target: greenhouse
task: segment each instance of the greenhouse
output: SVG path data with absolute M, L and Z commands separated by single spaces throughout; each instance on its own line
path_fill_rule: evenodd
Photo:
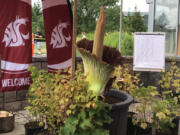
M 151 32 L 165 32 L 166 34 L 166 55 L 169 56 L 180 56 L 180 15 L 179 17 L 180 9 L 180 1 L 178 0 L 171 0 L 173 1 L 167 0 L 146 0 L 147 4 L 149 4 L 149 14 L 148 31 Z

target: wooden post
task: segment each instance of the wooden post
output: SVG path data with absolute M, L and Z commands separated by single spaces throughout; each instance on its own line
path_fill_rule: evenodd
M 73 15 L 73 32 L 72 47 L 72 79 L 74 77 L 75 71 L 75 65 L 76 51 L 75 46 L 76 48 L 76 43 L 77 29 L 77 0 L 74 0 Z

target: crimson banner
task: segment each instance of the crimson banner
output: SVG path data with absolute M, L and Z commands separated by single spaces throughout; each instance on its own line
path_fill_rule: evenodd
M 46 38 L 47 57 L 48 71 L 51 72 L 55 72 L 60 69 L 65 69 L 70 67 L 72 62 L 72 19 L 69 2 L 66 0 L 42 0 L 43 13 L 44 17 L 45 30 Z
M 25 89 L 29 87 L 30 83 L 30 76 L 28 72 L 27 73 L 27 69 L 32 61 L 32 39 L 31 41 L 32 25 L 31 21 L 32 15 L 31 0 L 0 0 L 0 43 L 1 65 L 1 74 L 0 91 L 12 91 L 16 90 Z

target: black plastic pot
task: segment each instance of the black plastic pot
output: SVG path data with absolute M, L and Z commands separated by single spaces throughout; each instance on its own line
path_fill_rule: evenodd
M 50 133 L 47 129 L 41 129 L 43 130 L 37 131 L 33 134 L 36 135 L 53 135 L 51 134 Z
M 179 120 L 180 118 L 178 117 L 176 117 L 173 121 L 173 122 L 175 125 L 175 127 L 174 128 L 170 128 L 170 130 L 172 134 L 170 135 L 178 135 L 179 125 Z
M 43 126 L 39 126 L 39 122 L 34 121 L 36 122 L 32 122 L 27 123 L 24 125 L 25 129 L 25 135 L 35 135 L 36 133 L 37 132 L 42 130 L 43 128 L 44 130 L 44 124 Z M 34 125 L 34 127 L 29 127 L 30 123 L 31 125 L 33 123 Z
M 151 127 L 144 129 L 138 126 L 136 126 L 136 135 L 152 135 L 152 127 Z
M 124 92 L 120 91 L 118 91 L 112 90 L 108 92 L 105 96 L 109 96 L 117 99 L 121 101 L 122 102 L 116 103 L 111 104 L 112 108 L 111 112 L 111 116 L 113 120 L 113 121 L 108 127 L 108 128 L 110 131 L 110 135 L 126 135 L 127 124 L 128 110 L 130 104 L 132 103 L 133 99 L 130 95 Z
M 134 114 L 134 112 L 128 112 L 128 116 L 127 125 L 127 135 L 135 135 L 135 128 L 136 130 L 135 125 L 133 125 L 132 121 L 132 117 Z

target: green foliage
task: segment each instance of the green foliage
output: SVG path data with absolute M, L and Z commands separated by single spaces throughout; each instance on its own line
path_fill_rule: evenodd
M 32 67 L 28 69 L 31 73 L 33 83 L 30 87 L 28 94 L 28 101 L 31 105 L 26 109 L 35 117 L 40 117 L 46 120 L 48 127 L 52 134 L 57 134 L 58 131 L 62 135 L 67 135 L 72 133 L 70 132 L 74 132 L 80 134 L 86 132 L 87 130 L 92 133 L 95 128 L 96 127 L 99 132 L 102 131 L 103 133 L 108 131 L 103 129 L 103 124 L 111 122 L 111 118 L 108 114 L 110 107 L 106 104 L 98 100 L 97 97 L 94 97 L 92 92 L 88 90 L 88 84 L 85 80 L 85 77 L 81 74 L 81 69 L 77 70 L 76 75 L 75 73 L 75 78 L 72 79 L 71 75 L 65 75 L 60 71 L 56 74 L 52 74 L 43 70 L 37 71 L 36 67 Z M 67 128 L 70 124 L 73 128 Z M 77 121 L 79 126 L 77 129 Z M 76 121 L 72 121 L 73 118 Z M 64 71 L 67 72 L 69 71 Z M 60 130 L 61 127 L 61 132 Z
M 139 76 L 138 74 L 133 75 L 128 66 L 129 65 L 124 65 L 120 67 L 118 67 L 116 68 L 114 74 L 114 75 L 116 78 L 116 79 L 113 84 L 113 88 L 117 90 L 121 90 L 126 92 L 130 94 L 131 96 L 133 93 L 134 89 L 140 88 L 138 87 L 141 86 Z
M 133 56 L 134 44 L 134 38 L 132 34 L 127 33 L 123 33 L 122 38 L 122 49 L 121 47 L 122 51 L 122 55 L 125 56 Z
M 116 5 L 113 7 L 106 8 L 106 31 L 115 31 L 119 30 L 120 24 L 120 6 L 118 5 Z
M 148 123 L 152 122 L 151 117 L 152 116 L 148 115 L 148 113 L 151 109 L 153 104 L 154 98 L 154 97 L 158 95 L 158 93 L 156 87 L 150 86 L 147 87 L 143 87 L 134 89 L 132 93 L 135 98 L 140 102 L 140 105 L 137 105 L 136 108 L 136 112 L 138 112 L 133 115 L 133 124 L 138 125 L 142 128 L 145 129 L 149 126 Z
M 115 32 L 110 32 L 106 33 L 104 41 L 104 44 L 108 46 L 113 47 L 118 49 L 119 47 L 119 32 L 117 31 L 113 31 Z
M 123 25 L 122 23 L 123 27 L 123 31 L 130 33 L 139 32 L 146 32 L 147 30 L 147 26 L 146 28 L 145 22 L 142 17 L 141 18 L 140 12 L 135 11 L 133 14 L 128 13 L 128 16 L 123 16 Z
M 133 49 L 134 39 L 132 34 L 127 33 L 123 32 L 122 39 L 122 49 L 121 54 L 124 56 L 132 56 L 133 54 Z M 105 34 L 104 43 L 105 45 L 116 48 L 118 49 L 119 47 L 119 32 L 117 31 L 113 31 L 115 32 L 109 32 Z M 94 39 L 94 34 L 92 33 L 87 33 L 86 36 L 87 39 L 92 40 Z M 82 38 L 80 34 L 77 38 L 78 42 Z
M 173 122 L 174 118 L 179 115 L 179 106 L 177 102 L 178 102 L 177 98 L 172 98 L 168 99 L 160 100 L 155 100 L 154 104 L 152 108 L 153 114 L 153 127 L 162 132 L 166 132 L 171 128 L 169 127 L 173 127 L 175 126 Z
M 136 105 L 136 113 L 133 118 L 134 125 L 135 124 L 137 124 L 144 128 L 148 127 L 147 122 L 151 124 L 149 125 L 152 126 L 161 132 L 168 132 L 169 129 L 174 126 L 173 120 L 179 115 L 180 111 L 178 103 L 178 97 L 174 96 L 174 93 L 179 92 L 180 86 L 180 71 L 175 62 L 172 62 L 169 70 L 168 70 L 163 73 L 161 73 L 161 79 L 159 82 L 160 86 L 162 89 L 162 91 L 157 91 L 156 87 L 151 87 L 135 89 L 133 92 L 133 96 L 139 101 L 140 101 L 140 105 Z M 153 114 L 148 115 L 148 112 Z
M 39 27 L 40 27 L 43 37 L 45 36 L 44 29 L 44 25 L 42 11 L 39 0 L 38 3 L 34 3 L 33 7 L 32 8 L 32 32 L 35 33 L 36 33 L 36 28 Z
M 82 32 L 93 32 L 95 28 L 96 24 L 96 21 L 95 21 L 98 17 L 100 7 L 103 5 L 107 8 L 113 9 L 110 11 L 107 12 L 110 13 L 108 14 L 113 14 L 108 12 L 113 12 L 116 11 L 113 15 L 119 14 L 118 10 L 112 8 L 117 7 L 116 3 L 117 5 L 118 0 L 89 0 L 83 1 L 85 0 L 80 0 L 78 1 L 77 14 L 78 15 L 77 22 L 77 28 L 79 35 Z M 73 1 L 71 1 L 72 6 L 73 5 Z M 108 20 L 112 22 L 115 20 Z M 116 26 L 118 26 L 118 22 L 117 24 Z M 118 18 L 116 18 L 117 20 L 118 21 Z M 109 23 L 108 21 L 107 23 Z
M 92 101 L 88 103 L 84 106 L 81 104 L 77 105 L 74 109 L 71 110 L 74 112 L 74 115 L 70 116 L 67 120 L 63 129 L 62 127 L 59 132 L 59 135 L 109 135 L 109 131 L 102 128 L 105 123 L 109 125 L 112 121 L 108 113 L 110 111 L 110 107 L 108 105 L 101 101 L 96 100 L 98 99 L 93 99 Z
M 144 21 L 140 14 L 140 12 L 135 12 L 133 15 L 131 20 L 132 30 L 131 32 L 145 32 L 146 30 L 145 22 Z
M 161 94 L 162 98 L 166 98 L 174 96 L 174 94 L 179 93 L 180 93 L 180 69 L 177 67 L 176 62 L 172 61 L 174 60 L 172 59 L 171 65 L 169 69 L 164 72 L 161 73 L 161 80 L 159 82 L 160 87 L 161 87 L 162 92 Z
M 159 81 L 160 89 L 161 87 L 160 95 L 161 99 L 160 101 L 156 101 L 152 109 L 154 114 L 153 113 L 154 121 L 154 127 L 158 130 L 162 132 L 166 132 L 170 129 L 169 128 L 174 126 L 173 121 L 179 114 L 180 112 L 178 103 L 179 97 L 178 95 L 180 91 L 180 70 L 177 66 L 173 59 L 172 60 L 172 61 L 169 69 L 164 72 L 161 73 L 161 80 Z

